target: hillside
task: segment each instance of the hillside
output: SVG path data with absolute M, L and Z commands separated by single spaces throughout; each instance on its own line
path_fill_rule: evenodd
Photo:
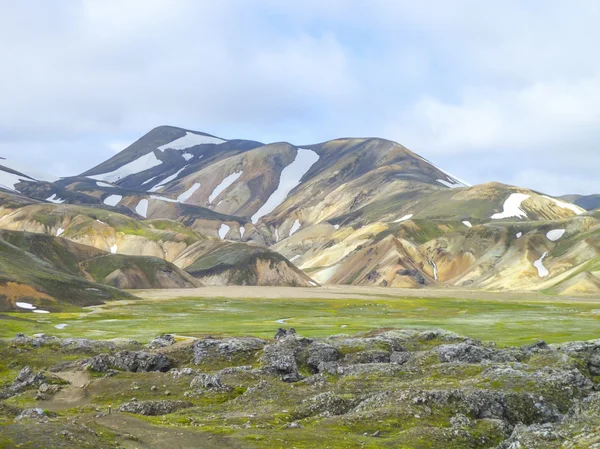
M 185 288 L 201 286 L 201 283 L 171 263 L 159 258 L 108 254 L 104 251 L 57 237 L 18 231 L 0 230 L 1 255 L 0 275 L 3 286 L 0 296 L 4 296 L 4 309 L 16 307 L 17 301 L 26 301 L 32 304 L 46 305 L 53 310 L 67 304 L 88 305 L 99 304 L 105 299 L 117 299 L 129 296 L 115 289 L 110 289 L 103 286 L 110 286 L 122 289 L 161 288 Z
M 83 254 L 76 251 L 69 245 L 57 245 L 54 250 L 36 240 L 35 246 L 40 247 L 39 253 L 43 256 L 39 257 L 9 242 L 22 243 L 27 237 L 4 233 L 0 234 L 0 311 L 19 310 L 40 313 L 59 311 L 70 305 L 84 306 L 100 304 L 107 300 L 132 298 L 131 296 L 119 290 L 92 282 L 75 274 L 77 261 Z M 54 263 L 50 263 L 45 259 L 51 259 Z M 30 241 L 24 246 L 30 246 Z
M 600 208 L 600 194 L 596 194 L 592 195 L 567 195 L 560 197 L 562 199 L 566 201 L 570 202 L 579 206 L 586 210 L 590 211 L 595 210 Z
M 585 209 L 593 206 L 593 198 L 576 197 L 556 198 L 523 187 L 494 183 L 469 186 L 398 143 L 378 138 L 341 138 L 317 144 L 297 145 L 285 142 L 263 143 L 251 140 L 228 140 L 206 133 L 170 126 L 159 126 L 105 162 L 81 174 L 50 183 L 27 178 L 5 192 L 0 205 L 0 229 L 35 232 L 63 238 L 119 255 L 156 257 L 172 263 L 194 276 L 193 281 L 213 285 L 278 285 L 349 284 L 423 288 L 429 286 L 454 286 L 493 289 L 539 290 L 562 294 L 585 294 L 599 291 L 594 261 L 598 253 L 594 238 L 599 219 Z M 125 263 L 109 280 L 105 271 L 94 279 L 123 287 L 130 284 L 121 278 L 122 270 L 148 282 L 143 269 L 133 269 Z M 580 201 L 584 208 L 566 200 Z

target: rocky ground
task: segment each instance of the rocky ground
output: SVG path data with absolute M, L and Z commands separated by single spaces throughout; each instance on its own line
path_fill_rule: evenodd
M 542 342 L 527 346 L 502 348 L 443 331 L 383 330 L 355 335 L 336 335 L 323 339 L 304 338 L 291 329 L 281 329 L 273 339 L 209 337 L 194 339 L 162 335 L 145 345 L 125 339 L 107 341 L 19 335 L 0 344 L 0 447 L 93 448 L 198 448 L 488 448 L 493 449 L 578 448 L 600 448 L 600 341 L 549 345 Z

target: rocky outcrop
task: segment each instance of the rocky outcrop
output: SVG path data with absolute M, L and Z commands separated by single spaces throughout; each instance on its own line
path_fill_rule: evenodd
M 298 358 L 309 346 L 314 340 L 300 337 L 294 334 L 289 334 L 277 340 L 272 344 L 265 346 L 260 360 L 267 372 L 281 376 L 281 379 L 286 382 L 295 382 L 301 380 L 302 376 L 299 372 Z
M 46 375 L 40 372 L 36 373 L 31 367 L 27 366 L 20 370 L 16 377 L 11 385 L 1 391 L 0 392 L 0 398 L 7 398 L 19 393 L 31 387 L 38 387 L 46 382 Z
M 166 372 L 170 370 L 172 366 L 170 359 L 162 354 L 154 354 L 141 351 L 137 352 L 129 351 L 122 351 L 113 355 L 105 354 L 99 355 L 87 360 L 83 364 L 84 368 L 98 372 L 105 372 L 111 369 L 133 372 L 151 372 L 153 371 Z
M 210 359 L 211 357 L 224 358 L 230 360 L 250 355 L 260 350 L 266 345 L 266 341 L 258 338 L 250 337 L 240 337 L 238 338 L 232 338 L 221 340 L 211 338 L 207 338 L 195 341 L 192 346 L 194 363 L 199 364 Z
M 134 401 L 123 404 L 119 407 L 119 411 L 129 413 L 147 416 L 157 416 L 170 414 L 187 408 L 193 407 L 193 403 L 181 401 L 171 401 L 166 400 L 162 401 L 139 401 L 141 402 Z
M 147 346 L 151 349 L 161 348 L 170 346 L 176 343 L 176 340 L 174 336 L 170 334 L 163 334 L 150 341 Z
M 221 379 L 219 375 L 204 374 L 200 374 L 193 378 L 189 386 L 194 389 L 206 390 L 216 392 L 226 392 L 231 390 L 231 387 L 223 384 Z

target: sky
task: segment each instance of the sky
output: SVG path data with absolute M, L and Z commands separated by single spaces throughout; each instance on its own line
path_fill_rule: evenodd
M 115 154 L 156 126 L 168 124 L 210 133 L 225 138 L 245 138 L 264 142 L 287 141 L 298 145 L 315 143 L 339 137 L 382 137 L 398 142 L 471 184 L 496 181 L 532 188 L 549 194 L 600 193 L 600 63 L 597 46 L 600 41 L 600 3 L 595 0 L 506 0 L 502 1 L 456 0 L 57 0 L 0 0 L 0 155 L 63 177 L 81 173 Z

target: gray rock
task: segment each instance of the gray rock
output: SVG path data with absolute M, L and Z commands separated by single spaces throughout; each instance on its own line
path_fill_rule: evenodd
M 588 366 L 590 373 L 594 376 L 600 376 L 600 348 L 596 348 L 591 354 L 588 361 Z
M 16 421 L 29 420 L 35 420 L 39 422 L 48 422 L 48 417 L 44 410 L 40 408 L 29 408 L 31 409 L 26 409 L 22 411 L 20 415 L 15 419 Z
M 469 363 L 476 364 L 484 361 L 509 362 L 516 362 L 517 358 L 508 351 L 502 351 L 492 348 L 477 345 L 465 342 L 456 344 L 442 345 L 436 348 L 441 362 L 446 363 Z
M 183 409 L 193 407 L 193 403 L 182 401 L 173 401 L 165 400 L 163 401 L 135 401 L 123 404 L 119 407 L 119 411 L 147 416 L 157 416 L 170 414 Z
M 399 364 L 397 365 L 402 365 L 406 363 L 410 360 L 411 356 L 410 352 L 406 352 L 394 351 L 390 356 L 390 363 Z
M 170 334 L 164 334 L 157 337 L 148 343 L 148 348 L 153 349 L 161 348 L 170 346 L 176 343 L 176 340 L 174 336 Z
M 260 360 L 267 372 L 280 375 L 282 380 L 289 382 L 294 382 L 302 380 L 302 376 L 298 372 L 298 358 L 301 354 L 313 341 L 305 338 L 297 337 L 294 335 L 283 338 L 270 345 L 265 346 Z
M 34 373 L 31 367 L 27 366 L 20 370 L 13 383 L 8 389 L 9 393 L 14 394 L 22 391 L 27 388 L 34 386 L 39 386 L 43 384 L 46 380 L 46 376 L 42 373 Z
M 17 345 L 30 346 L 35 348 L 39 348 L 43 346 L 55 345 L 60 343 L 60 338 L 53 336 L 49 336 L 45 334 L 37 334 L 32 337 L 28 337 L 21 333 L 20 333 L 15 336 L 10 342 Z
M 296 419 L 302 419 L 313 416 L 324 417 L 337 416 L 346 414 L 355 406 L 357 401 L 344 398 L 331 392 L 325 392 L 310 398 L 303 401 L 294 415 Z
M 93 371 L 100 372 L 105 372 L 111 369 L 115 369 L 123 371 L 136 372 L 150 372 L 154 371 L 167 372 L 171 369 L 172 364 L 169 358 L 162 354 L 154 354 L 141 351 L 137 352 L 131 351 L 122 351 L 112 355 L 106 354 L 102 354 L 92 358 L 84 362 L 84 367 Z
M 216 392 L 226 392 L 231 390 L 231 387 L 224 385 L 221 380 L 219 376 L 215 375 L 207 374 L 199 374 L 190 382 L 190 387 L 196 389 L 203 389 Z
M 212 356 L 230 359 L 239 356 L 253 353 L 262 349 L 267 344 L 264 340 L 252 337 L 245 337 L 241 338 L 233 338 L 221 340 L 210 338 L 195 341 L 192 347 L 194 358 L 194 363 L 199 364 L 208 358 Z
M 274 338 L 277 340 L 280 339 L 296 335 L 296 330 L 293 328 L 289 328 L 291 329 L 287 330 L 283 328 L 279 328 Z
M 334 347 L 330 345 L 323 343 L 318 342 L 314 342 L 308 346 L 308 350 L 307 365 L 315 372 L 320 372 L 319 367 L 322 363 L 333 362 L 337 361 L 340 356 L 339 351 Z

